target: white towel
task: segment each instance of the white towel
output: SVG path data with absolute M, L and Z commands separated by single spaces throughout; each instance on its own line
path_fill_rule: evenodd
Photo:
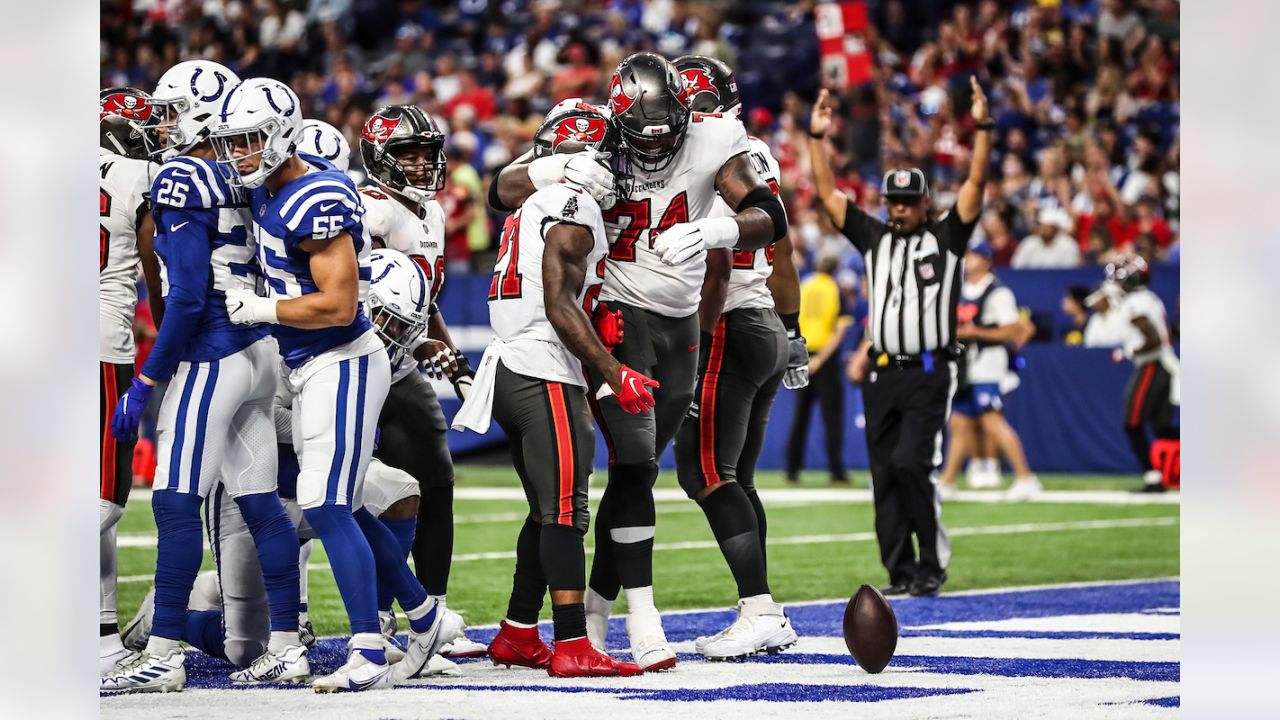
M 452 429 L 461 431 L 469 429 L 480 434 L 486 433 L 490 427 L 497 367 L 502 354 L 503 342 L 495 337 L 492 342 L 486 349 L 476 369 L 476 373 L 469 391 L 451 425 Z

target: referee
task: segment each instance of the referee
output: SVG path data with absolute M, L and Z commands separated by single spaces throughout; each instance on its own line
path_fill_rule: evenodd
M 888 208 L 888 224 L 866 213 L 835 188 L 823 138 L 832 126 L 832 112 L 825 89 L 812 110 L 809 147 L 816 192 L 833 223 L 865 257 L 868 279 L 871 368 L 863 385 L 867 440 L 881 559 L 890 576 L 885 595 L 936 595 L 945 581 L 950 547 L 932 477 L 942 459 L 942 434 L 956 380 L 956 362 L 961 350 L 955 339 L 957 306 L 962 282 L 962 259 L 980 212 L 986 168 L 990 160 L 992 123 L 984 93 L 973 77 L 971 114 L 976 123 L 976 139 L 968 177 L 958 192 L 954 208 L 937 221 L 929 220 L 929 188 L 924 172 L 917 168 L 887 172 L 880 191 Z M 919 560 L 913 547 L 913 534 L 919 547 Z

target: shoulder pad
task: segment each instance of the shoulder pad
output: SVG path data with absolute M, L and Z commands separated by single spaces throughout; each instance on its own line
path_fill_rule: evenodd
M 166 162 L 156 174 L 151 186 L 151 198 L 154 205 L 187 208 L 211 208 L 233 203 L 234 192 L 216 164 L 210 161 L 187 157 L 179 157 Z
M 299 179 L 286 195 L 280 198 L 279 209 L 280 217 L 290 235 L 325 239 L 333 237 L 352 226 L 359 224 L 364 214 L 364 208 L 353 182 L 343 173 L 336 171 L 325 171 L 307 175 Z

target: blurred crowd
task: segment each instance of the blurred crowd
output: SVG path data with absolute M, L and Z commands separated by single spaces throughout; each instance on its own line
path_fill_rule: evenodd
M 840 257 L 845 285 L 856 292 L 861 260 L 819 214 L 813 201 L 805 138 L 809 107 L 821 80 L 812 0 L 806 2 L 641 0 L 463 0 L 102 0 L 101 83 L 152 89 L 161 72 L 180 60 L 202 58 L 224 63 L 245 77 L 266 75 L 288 82 L 303 100 L 305 113 L 339 127 L 354 142 L 367 115 L 383 104 L 415 102 L 436 116 L 449 132 L 450 177 L 443 201 L 448 215 L 447 257 L 452 269 L 488 270 L 499 218 L 491 217 L 483 199 L 493 172 L 525 150 L 545 111 L 561 98 L 578 95 L 602 101 L 610 73 L 623 56 L 649 49 L 673 57 L 690 52 L 722 58 L 737 70 L 748 131 L 770 143 L 783 171 L 782 187 L 796 245 L 809 268 L 825 253 Z M 880 214 L 879 177 L 886 167 L 921 165 L 932 178 L 936 209 L 948 207 L 967 170 L 973 128 L 968 113 L 968 75 L 977 74 L 992 101 L 996 145 L 978 237 L 993 247 L 997 267 L 1068 267 L 1109 262 L 1119 252 L 1137 253 L 1155 264 L 1179 259 L 1179 6 L 1175 0 L 912 0 L 866 0 L 871 24 L 865 43 L 874 60 L 871 82 L 838 91 L 838 127 L 831 140 L 839 184 L 860 206 Z

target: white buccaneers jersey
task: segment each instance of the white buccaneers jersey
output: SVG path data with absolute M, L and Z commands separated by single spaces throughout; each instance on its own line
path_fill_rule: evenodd
M 743 125 L 732 115 L 693 113 L 684 140 L 674 160 L 663 170 L 651 173 L 632 166 L 633 178 L 619 179 L 620 200 L 603 215 L 610 244 L 609 269 L 600 298 L 643 308 L 664 316 L 678 318 L 689 316 L 698 310 L 706 260 L 696 259 L 674 267 L 664 264 L 653 249 L 654 240 L 663 231 L 675 224 L 710 217 L 717 198 L 715 187 L 716 174 L 729 159 L 750 149 Z
M 426 275 L 429 288 L 429 302 L 435 302 L 443 286 L 445 270 L 444 253 L 445 229 L 445 214 L 439 203 L 433 199 L 420 205 L 421 214 L 409 208 L 382 188 L 364 185 L 359 190 L 365 210 L 364 225 L 374 242 L 403 253 L 420 265 Z
M 771 244 L 763 249 L 738 251 L 734 252 L 731 272 L 724 311 L 728 312 L 740 308 L 774 308 L 774 301 L 767 282 L 773 271 L 775 246 Z M 758 138 L 749 137 L 749 158 L 754 169 L 776 195 L 780 194 L 780 169 L 767 144 Z M 712 217 L 729 217 L 737 214 L 718 195 Z
M 147 209 L 147 195 L 156 166 L 144 160 L 128 158 L 100 149 L 100 361 L 126 365 L 135 361 L 135 346 L 133 332 L 134 312 L 137 299 L 136 281 L 138 277 L 140 260 L 137 244 L 137 227 Z
M 1121 312 L 1131 326 L 1138 317 L 1146 318 L 1155 328 L 1160 340 L 1160 347 L 1147 353 L 1133 356 L 1134 362 L 1140 364 L 1161 358 L 1166 352 L 1172 355 L 1172 348 L 1169 335 L 1166 308 L 1158 296 L 1146 287 L 1125 294 L 1120 306 Z M 1139 330 L 1131 327 L 1128 331 L 1135 336 L 1135 342 L 1142 343 L 1137 337 Z
M 490 321 L 497 339 L 503 343 L 501 360 L 511 371 L 527 376 L 584 385 L 580 362 L 563 344 L 547 316 L 543 293 L 542 264 L 545 232 L 556 224 L 567 223 L 590 229 L 594 244 L 588 256 L 585 279 L 576 299 L 591 314 L 605 276 L 605 259 L 609 249 L 599 204 L 586 191 L 561 183 L 542 188 L 529 197 L 518 211 L 509 216 L 504 225 L 499 253 L 489 292 Z

